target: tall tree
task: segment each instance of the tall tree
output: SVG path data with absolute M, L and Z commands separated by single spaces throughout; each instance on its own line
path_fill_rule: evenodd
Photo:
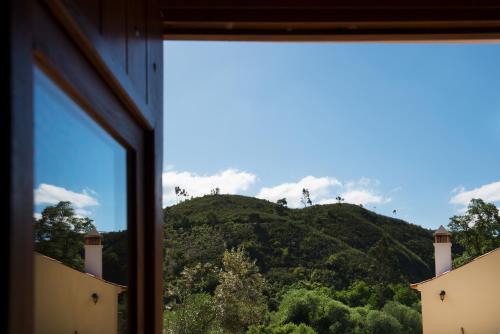
M 259 323 L 267 310 L 266 300 L 263 293 L 263 289 L 266 283 L 254 261 L 251 261 L 243 249 L 225 251 L 223 261 L 223 269 L 219 275 L 220 282 L 215 291 L 214 297 L 217 317 L 225 331 L 223 332 L 232 334 L 243 333 L 251 325 Z
M 187 199 L 189 196 L 188 192 L 184 189 L 179 187 L 180 186 L 175 186 L 174 190 L 177 198 L 177 202 L 178 204 L 181 200 L 182 202 L 182 198 Z
M 456 264 L 460 264 L 468 261 L 495 248 L 500 247 L 500 220 L 498 208 L 493 203 L 486 203 L 481 199 L 472 199 L 465 214 L 461 216 L 456 215 L 450 218 L 450 222 L 448 226 L 453 235 L 454 241 L 461 245 L 465 250 L 461 257 L 457 259 Z
M 84 218 L 76 217 L 74 210 L 70 202 L 66 201 L 61 201 L 56 205 L 47 207 L 43 210 L 41 219 L 35 220 L 34 228 L 35 250 L 45 255 L 56 259 L 69 266 L 79 270 L 83 270 L 83 260 L 81 255 L 83 251 L 83 235 L 94 229 L 93 221 L 86 217 Z
M 282 198 L 282 199 L 277 200 L 277 205 L 276 212 L 281 215 L 284 213 L 287 207 L 287 202 L 286 198 Z
M 308 189 L 307 188 L 303 188 L 302 191 L 301 203 L 306 207 L 308 205 L 312 205 L 312 202 L 310 198 L 310 193 Z

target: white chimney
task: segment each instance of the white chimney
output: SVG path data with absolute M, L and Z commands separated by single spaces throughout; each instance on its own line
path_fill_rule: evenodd
M 97 277 L 102 278 L 102 235 L 98 233 L 95 229 L 94 229 L 84 236 L 85 260 L 85 272 L 89 273 Z
M 438 230 L 434 234 L 435 263 L 435 275 L 437 276 L 452 269 L 451 242 L 451 233 L 449 232 L 441 225 Z

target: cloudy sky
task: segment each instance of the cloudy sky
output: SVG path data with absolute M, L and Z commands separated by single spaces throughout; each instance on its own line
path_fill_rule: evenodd
M 38 218 L 45 207 L 57 204 L 61 201 L 70 201 L 77 216 L 91 218 L 99 231 L 114 231 L 126 229 L 126 150 L 95 123 L 82 110 L 42 73 L 38 69 L 35 73 L 34 105 L 35 113 L 35 163 L 34 216 Z
M 462 212 L 471 198 L 477 197 L 500 204 L 499 146 L 500 142 L 500 70 L 497 65 L 500 45 L 333 44 L 166 42 L 165 47 L 165 98 L 164 205 L 176 203 L 173 187 L 180 186 L 193 196 L 208 194 L 216 186 L 224 193 L 244 194 L 274 201 L 286 197 L 290 206 L 300 207 L 301 188 L 308 188 L 314 204 L 332 203 L 339 194 L 348 202 L 364 206 L 379 213 L 391 215 L 397 209 L 396 217 L 430 228 L 447 223 L 450 216 Z

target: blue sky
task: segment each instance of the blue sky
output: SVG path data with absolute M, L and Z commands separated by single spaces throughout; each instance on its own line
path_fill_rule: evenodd
M 35 207 L 35 217 L 39 217 L 45 207 L 56 204 L 60 201 L 70 201 L 78 216 L 92 218 L 99 231 L 114 231 L 126 229 L 126 151 L 91 119 L 67 96 L 39 70 L 35 70 L 34 108 L 35 112 L 35 187 L 34 191 Z
M 461 44 L 323 44 L 204 42 L 165 42 L 165 93 L 164 202 L 166 206 L 176 202 L 172 187 L 179 185 L 195 196 L 205 194 L 217 186 L 224 193 L 237 193 L 275 200 L 285 196 L 291 206 L 297 206 L 301 188 L 308 187 L 315 203 L 330 203 L 340 194 L 349 202 L 360 204 L 379 213 L 391 215 L 394 208 L 399 218 L 430 228 L 448 223 L 449 216 L 462 212 L 471 197 L 481 197 L 490 202 L 500 203 L 500 178 L 498 174 L 500 138 L 500 68 L 497 61 L 500 56 L 500 45 Z

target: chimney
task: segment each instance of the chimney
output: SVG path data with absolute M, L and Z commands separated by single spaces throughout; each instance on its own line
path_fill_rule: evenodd
M 441 225 L 438 230 L 434 234 L 435 263 L 435 275 L 437 276 L 452 269 L 451 245 L 451 233 L 449 232 Z
M 85 272 L 86 272 L 102 279 L 102 235 L 97 232 L 95 228 L 84 236 L 85 260 Z

